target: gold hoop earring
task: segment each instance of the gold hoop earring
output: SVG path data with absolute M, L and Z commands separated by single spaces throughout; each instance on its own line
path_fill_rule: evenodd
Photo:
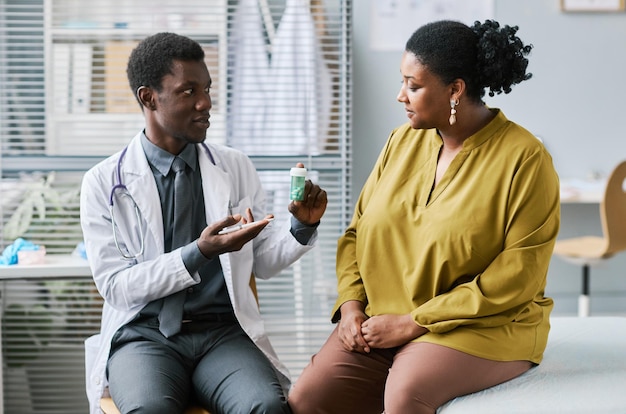
M 455 106 L 459 104 L 459 100 L 457 99 L 451 99 L 450 101 L 450 105 L 451 109 L 450 112 L 449 123 L 450 125 L 454 125 L 456 122 L 456 116 L 457 110 L 456 112 Z

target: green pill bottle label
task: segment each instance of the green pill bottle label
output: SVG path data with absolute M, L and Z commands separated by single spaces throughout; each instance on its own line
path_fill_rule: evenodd
M 304 194 L 306 175 L 307 170 L 304 168 L 295 167 L 290 170 L 291 181 L 290 190 L 290 199 L 296 201 L 304 201 Z

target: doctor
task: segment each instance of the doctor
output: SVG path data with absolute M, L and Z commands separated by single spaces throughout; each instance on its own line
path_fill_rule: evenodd
M 181 413 L 190 402 L 201 405 L 214 413 L 290 413 L 285 397 L 289 384 L 288 373 L 269 343 L 250 282 L 251 274 L 259 278 L 269 278 L 283 270 L 311 249 L 316 237 L 316 229 L 327 206 L 327 194 L 319 186 L 307 181 L 304 202 L 290 202 L 288 209 L 293 216 L 286 223 L 270 222 L 273 217 L 264 210 L 264 192 L 254 167 L 247 156 L 231 148 L 204 144 L 212 105 L 209 93 L 211 78 L 204 61 L 204 52 L 198 43 L 186 37 L 170 33 L 159 33 L 143 40 L 130 55 L 127 71 L 130 85 L 140 104 L 146 121 L 145 129 L 136 135 L 127 148 L 98 164 L 84 175 L 81 193 L 81 221 L 87 252 L 95 283 L 104 300 L 101 333 L 86 340 L 87 391 L 91 414 L 99 413 L 99 399 L 108 392 L 122 413 Z M 182 158 L 191 188 L 189 214 L 193 223 L 189 241 L 177 247 L 174 235 L 174 166 L 175 158 Z M 166 311 L 169 298 L 184 297 L 177 331 L 164 333 L 161 317 L 176 314 Z M 255 225 L 226 234 L 219 234 L 224 227 L 256 221 Z

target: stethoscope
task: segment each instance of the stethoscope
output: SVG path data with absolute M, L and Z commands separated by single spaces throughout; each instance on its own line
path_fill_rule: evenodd
M 127 151 L 128 147 L 125 147 L 121 153 L 117 163 L 117 172 L 118 182 L 111 189 L 109 200 L 109 208 L 114 242 L 116 247 L 124 260 L 133 260 L 144 254 L 145 245 L 144 236 L 144 232 L 142 224 L 142 217 L 138 206 L 125 184 L 122 183 L 121 174 L 121 169 L 122 161 Z M 114 198 L 117 191 L 122 196 L 128 197 L 131 203 L 137 220 L 139 232 L 140 244 L 139 251 L 134 254 L 133 255 L 127 247 L 125 253 L 122 249 L 118 240 L 116 229 L 117 228 L 114 211 Z M 203 142 L 201 144 L 205 149 L 210 160 L 213 165 L 216 165 L 215 160 L 208 146 Z

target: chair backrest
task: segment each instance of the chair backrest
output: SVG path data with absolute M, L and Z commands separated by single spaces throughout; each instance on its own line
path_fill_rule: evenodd
M 250 279 L 249 284 L 252 291 L 254 295 L 258 306 L 260 305 L 259 302 L 258 292 L 257 287 L 256 280 L 254 274 L 255 273 L 252 273 Z
M 606 186 L 604 196 L 600 208 L 600 213 L 604 235 L 608 243 L 607 254 L 613 254 L 621 251 L 626 250 L 626 191 L 624 186 L 626 178 L 626 160 L 616 166 L 609 176 Z

